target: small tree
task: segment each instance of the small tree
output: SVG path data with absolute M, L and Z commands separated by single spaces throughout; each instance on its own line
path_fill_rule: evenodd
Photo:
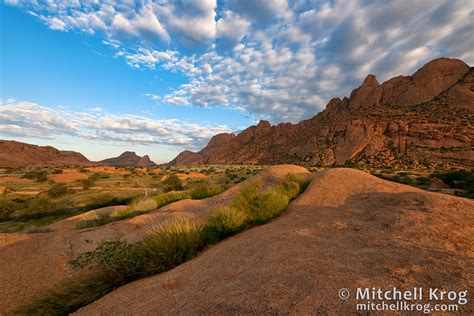
M 94 178 L 90 177 L 89 178 L 80 180 L 80 182 L 82 186 L 83 190 L 87 190 L 91 188 L 95 183 L 95 182 Z
M 64 184 L 60 183 L 58 183 L 54 185 L 47 191 L 48 196 L 55 198 L 62 196 L 62 195 L 66 194 L 67 190 L 67 188 Z
M 164 192 L 177 191 L 181 190 L 183 189 L 183 185 L 181 179 L 175 174 L 170 174 L 162 183 L 162 184 L 164 187 Z

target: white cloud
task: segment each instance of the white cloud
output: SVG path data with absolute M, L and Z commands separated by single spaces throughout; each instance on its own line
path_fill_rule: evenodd
M 381 81 L 399 74 L 408 75 L 430 59 L 443 56 L 464 59 L 469 65 L 474 63 L 472 32 L 474 25 L 472 0 L 424 0 L 376 1 L 369 0 L 341 1 L 318 0 L 296 1 L 277 0 L 267 1 L 241 0 L 217 1 L 213 0 L 159 1 L 59 1 L 50 0 L 39 4 L 29 1 L 20 1 L 18 5 L 31 11 L 52 28 L 61 31 L 79 30 L 83 32 L 102 34 L 104 43 L 116 50 L 116 55 L 134 68 L 157 69 L 180 73 L 189 80 L 161 98 L 161 101 L 180 106 L 195 105 L 207 108 L 224 107 L 242 110 L 251 115 L 268 118 L 274 122 L 295 121 L 312 116 L 322 109 L 331 97 L 347 95 L 371 72 Z
M 229 39 L 237 42 L 241 40 L 248 31 L 250 27 L 250 22 L 233 13 L 232 11 L 226 11 L 223 18 L 219 19 L 217 22 L 217 37 L 225 39 Z
M 198 148 L 204 145 L 214 134 L 231 131 L 225 124 L 217 126 L 206 124 L 198 124 L 177 119 L 154 119 L 128 114 L 116 115 L 105 113 L 101 108 L 92 108 L 87 112 L 74 112 L 63 110 L 57 110 L 39 105 L 35 103 L 10 99 L 4 101 L 0 100 L 0 134 L 5 135 L 19 137 L 48 138 L 52 139 L 62 135 L 70 135 L 110 143 L 125 144 L 130 143 L 171 145 Z

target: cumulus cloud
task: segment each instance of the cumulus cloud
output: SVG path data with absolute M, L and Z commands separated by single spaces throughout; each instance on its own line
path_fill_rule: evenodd
M 9 136 L 22 137 L 48 138 L 52 139 L 62 135 L 69 135 L 111 143 L 124 144 L 130 143 L 149 144 L 156 144 L 182 146 L 189 148 L 198 148 L 206 143 L 214 134 L 231 131 L 226 125 L 217 126 L 206 124 L 198 124 L 175 119 L 154 119 L 128 114 L 117 115 L 105 113 L 101 108 L 92 108 L 85 112 L 73 112 L 62 109 L 58 110 L 43 106 L 36 103 L 9 99 L 4 101 L 0 99 L 0 134 Z
M 399 74 L 408 75 L 430 59 L 443 56 L 460 58 L 472 65 L 474 61 L 472 31 L 474 27 L 473 5 L 471 0 L 411 0 L 389 1 L 358 0 L 352 1 L 333 0 L 269 1 L 237 0 L 220 1 L 210 0 L 116 2 L 112 1 L 51 1 L 44 2 L 19 1 L 18 5 L 34 13 L 52 28 L 61 31 L 77 29 L 87 33 L 104 33 L 104 43 L 116 49 L 116 55 L 134 68 L 157 69 L 184 74 L 188 81 L 167 94 L 159 96 L 154 100 L 179 106 L 226 107 L 240 110 L 258 118 L 267 118 L 274 122 L 295 121 L 312 116 L 322 109 L 331 97 L 348 95 L 351 89 L 357 87 L 368 73 L 374 73 L 382 81 Z
M 236 44 L 240 42 L 250 29 L 250 22 L 229 10 L 224 12 L 224 16 L 217 21 L 217 36 L 220 41 L 218 43 L 224 50 L 233 48 Z

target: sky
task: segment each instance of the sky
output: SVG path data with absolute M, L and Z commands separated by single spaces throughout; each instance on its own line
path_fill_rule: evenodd
M 274 124 L 282 122 L 296 122 L 313 116 L 322 110 L 331 98 L 347 96 L 370 73 L 376 75 L 380 83 L 396 75 L 409 75 L 429 60 L 439 57 L 459 58 L 472 66 L 474 62 L 474 2 L 470 0 L 410 0 L 388 1 L 355 0 L 351 1 L 319 0 L 179 0 L 132 1 L 86 0 L 0 0 L 0 127 L 0 139 L 10 139 L 41 145 L 50 145 L 59 149 L 79 151 L 92 161 L 116 156 L 126 150 L 148 155 L 157 163 L 167 162 L 183 150 L 200 150 L 216 133 L 240 131 L 264 118 Z

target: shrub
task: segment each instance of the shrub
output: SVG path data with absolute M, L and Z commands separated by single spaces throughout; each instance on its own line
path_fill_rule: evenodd
M 246 213 L 234 207 L 229 206 L 218 209 L 205 222 L 203 226 L 203 235 L 206 240 L 211 244 L 216 243 L 221 240 L 232 235 L 237 233 L 245 229 L 246 223 L 248 220 Z
M 110 275 L 114 276 L 118 279 L 124 279 L 129 278 L 130 275 L 141 274 L 142 268 L 140 257 L 137 254 L 137 248 L 141 244 L 128 244 L 124 241 L 116 240 L 118 241 L 105 241 L 99 244 L 95 250 L 85 253 L 81 255 L 71 262 L 74 268 L 83 268 L 87 267 L 91 269 L 98 269 L 104 275 Z
M 11 200 L 12 199 L 5 198 L 1 197 L 3 198 L 0 198 L 0 219 L 5 220 L 9 218 L 15 211 L 19 209 L 19 203 Z
M 27 202 L 27 208 L 25 211 L 28 215 L 35 214 L 41 214 L 54 213 L 57 209 L 57 204 L 48 199 L 40 197 L 35 197 Z
M 248 216 L 251 224 L 260 225 L 265 223 L 281 214 L 286 208 L 289 202 L 289 197 L 280 193 L 275 190 L 271 190 L 271 191 L 255 196 L 254 200 L 252 201 Z
M 144 199 L 134 199 L 128 207 L 129 211 L 137 213 L 149 211 L 153 210 L 157 208 L 158 204 L 155 199 L 151 198 L 148 198 Z
M 121 210 L 117 210 L 110 213 L 109 216 L 111 220 L 112 221 L 116 221 L 124 219 L 130 218 L 136 215 L 136 214 L 134 211 L 127 207 L 126 209 Z
M 190 198 L 195 199 L 201 199 L 209 197 L 220 193 L 224 191 L 224 187 L 217 185 L 212 185 L 210 184 L 206 181 L 201 181 L 197 183 L 189 190 Z
M 196 256 L 200 250 L 204 247 L 205 243 L 201 233 L 202 227 L 201 225 L 187 221 L 178 221 L 172 224 L 156 226 L 140 243 L 141 250 L 144 261 L 146 274 L 151 275 L 168 270 Z
M 262 180 L 255 180 L 246 184 L 239 192 L 232 202 L 230 206 L 218 209 L 211 216 L 203 225 L 203 234 L 209 243 L 215 243 L 250 226 L 264 224 L 276 217 L 286 210 L 288 203 L 305 189 L 308 183 L 302 178 L 291 174 L 287 174 L 282 181 L 264 192 Z
M 103 212 L 92 212 L 79 220 L 78 220 L 75 225 L 77 229 L 83 229 L 93 227 L 102 226 L 106 224 L 111 222 L 112 220 L 109 216 L 109 215 Z
M 52 174 L 62 174 L 63 172 L 63 170 L 59 168 L 55 169 L 52 171 Z
M 473 173 L 465 170 L 451 170 L 453 171 L 443 172 L 437 172 L 432 174 L 432 177 L 436 177 L 440 179 L 445 183 L 451 186 L 453 185 L 453 181 L 458 181 L 463 180 L 470 175 L 474 174 Z
M 92 176 L 86 179 L 79 180 L 79 182 L 81 185 L 83 190 L 87 190 L 94 186 L 95 182 L 95 180 Z
M 190 198 L 189 192 L 188 192 L 182 191 L 184 192 L 169 192 L 160 194 L 152 198 L 156 201 L 157 205 L 157 208 L 160 208 L 166 205 L 179 200 Z
M 32 233 L 47 233 L 52 231 L 53 230 L 49 227 L 45 226 L 30 226 L 25 229 L 24 232 L 29 234 Z
M 48 180 L 47 176 L 48 174 L 48 172 L 46 170 L 42 169 L 40 170 L 32 170 L 25 173 L 22 177 L 22 178 L 33 179 L 38 182 L 43 182 Z
M 67 188 L 64 184 L 60 183 L 58 183 L 54 185 L 47 191 L 48 196 L 55 198 L 59 197 L 67 193 L 68 189 Z
M 171 174 L 164 180 L 162 182 L 163 188 L 165 193 L 166 192 L 175 191 L 179 191 L 183 189 L 183 185 L 182 182 L 176 174 Z

